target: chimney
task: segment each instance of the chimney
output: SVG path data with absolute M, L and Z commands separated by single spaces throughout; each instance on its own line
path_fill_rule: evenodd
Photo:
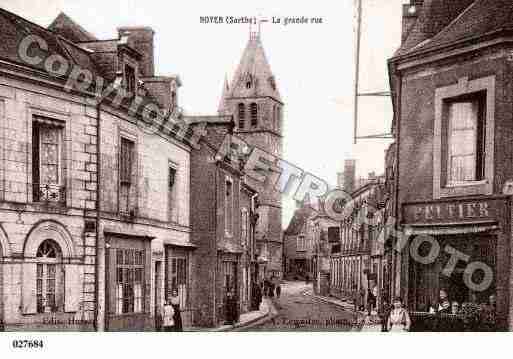
M 422 7 L 424 0 L 410 0 L 409 4 L 403 4 L 402 27 L 402 32 L 401 43 L 404 43 L 408 36 L 411 30 L 418 18 L 418 15 Z
M 139 66 L 139 71 L 142 77 L 154 77 L 154 43 L 153 39 L 154 33 L 153 29 L 149 27 L 122 27 L 118 28 L 118 37 L 128 36 L 128 45 L 140 53 L 142 56 Z
M 345 160 L 344 167 L 344 182 L 343 187 L 346 192 L 351 193 L 354 191 L 355 187 L 355 167 L 356 161 L 352 159 L 347 159 L 349 160 Z
M 344 172 L 338 172 L 337 175 L 337 188 L 339 189 L 343 189 L 344 187 Z

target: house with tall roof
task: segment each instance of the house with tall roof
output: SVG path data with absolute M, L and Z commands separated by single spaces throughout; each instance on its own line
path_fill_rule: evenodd
M 407 306 L 414 311 L 424 312 L 437 303 L 440 289 L 446 291 L 450 300 L 460 303 L 487 303 L 496 298 L 494 327 L 498 330 L 510 330 L 513 326 L 511 247 L 511 188 L 513 169 L 510 149 L 513 138 L 512 104 L 513 96 L 511 85 L 512 68 L 513 2 L 504 0 L 412 0 L 403 6 L 403 33 L 400 47 L 388 62 L 394 112 L 393 132 L 396 138 L 396 218 L 408 240 L 393 259 L 393 293 L 402 296 Z M 438 244 L 431 250 L 429 242 Z M 431 251 L 440 252 L 430 258 Z
M 161 76 L 154 72 L 153 29 L 146 27 L 121 27 L 111 39 L 98 39 L 64 14 L 60 14 L 46 29 L 6 10 L 0 9 L 0 239 L 0 320 L 6 330 L 154 330 L 164 301 L 175 288 L 178 292 L 186 326 L 193 282 L 190 275 L 195 247 L 190 240 L 189 197 L 190 141 L 175 135 L 169 124 L 176 112 L 180 79 L 177 75 Z
M 188 116 L 187 119 L 193 127 L 203 125 L 205 131 L 199 143 L 199 148 L 191 153 L 191 184 L 190 191 L 191 225 L 191 241 L 196 247 L 195 254 L 196 258 L 192 273 L 195 284 L 193 288 L 194 323 L 196 327 L 216 327 L 222 325 L 228 320 L 227 310 L 228 294 L 232 296 L 236 304 L 237 313 L 241 314 L 251 310 L 252 285 L 258 282 L 258 267 L 255 237 L 255 226 L 258 218 L 256 211 L 258 194 L 246 181 L 246 177 L 243 171 L 244 157 L 232 156 L 222 156 L 218 154 L 226 138 L 233 133 L 234 124 L 232 116 Z

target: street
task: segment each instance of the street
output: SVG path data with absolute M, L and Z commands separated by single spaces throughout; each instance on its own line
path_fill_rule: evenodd
M 280 299 L 274 298 L 273 302 L 278 313 L 273 319 L 261 324 L 248 329 L 245 331 L 350 331 L 353 325 L 354 319 L 354 314 L 344 310 L 334 305 L 322 302 L 303 294 L 307 290 L 311 290 L 311 284 L 305 284 L 305 282 L 285 282 L 282 286 L 282 291 Z

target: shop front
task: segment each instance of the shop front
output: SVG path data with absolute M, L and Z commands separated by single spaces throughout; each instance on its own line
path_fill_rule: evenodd
M 488 308 L 492 297 L 497 298 L 494 316 L 496 329 L 506 329 L 508 325 L 509 310 L 510 236 L 510 202 L 508 197 L 480 197 L 470 199 L 444 200 L 433 202 L 403 204 L 403 213 L 404 227 L 409 239 L 407 248 L 403 249 L 403 256 L 405 275 L 408 284 L 404 291 L 409 308 L 414 313 L 438 313 L 440 301 L 440 290 L 445 292 L 452 309 L 447 308 L 446 315 L 462 315 L 472 310 L 477 319 L 480 312 Z M 444 330 L 439 324 L 436 331 Z M 423 314 L 417 317 L 428 318 Z
M 106 255 L 106 304 L 107 308 L 106 325 L 106 331 L 133 331 L 154 330 L 155 323 L 153 314 L 150 309 L 151 287 L 151 241 L 152 237 L 124 234 L 105 231 L 107 244 Z
M 192 326 L 193 320 L 193 299 L 191 296 L 191 261 L 193 252 L 191 248 L 167 245 L 165 247 L 165 270 L 164 274 L 165 278 L 164 287 L 164 297 L 166 301 L 170 301 L 174 290 L 178 294 L 180 311 L 182 320 L 182 325 L 186 328 Z
M 238 318 L 240 311 L 240 299 L 241 285 L 240 254 L 228 253 L 221 253 L 218 259 L 218 275 L 221 281 L 219 291 L 220 296 L 217 302 L 217 312 L 218 324 L 222 324 L 234 317 Z

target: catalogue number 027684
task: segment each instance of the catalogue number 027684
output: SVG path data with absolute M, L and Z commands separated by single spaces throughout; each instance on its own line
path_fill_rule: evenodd
M 16 340 L 16 339 L 12 341 L 12 347 L 18 349 L 40 349 L 44 347 L 44 344 L 43 340 L 38 339 L 32 340 L 34 339 L 28 340 Z

